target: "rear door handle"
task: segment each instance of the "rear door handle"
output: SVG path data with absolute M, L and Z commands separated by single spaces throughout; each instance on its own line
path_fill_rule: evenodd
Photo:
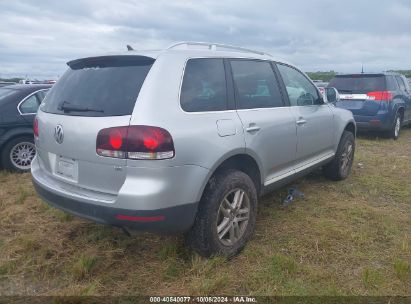
M 246 128 L 246 131 L 252 133 L 250 132 L 255 132 L 260 130 L 260 127 L 256 125 L 251 125 L 250 123 L 249 127 Z
M 296 124 L 300 126 L 305 124 L 308 122 L 302 118 L 299 118 L 296 122 Z

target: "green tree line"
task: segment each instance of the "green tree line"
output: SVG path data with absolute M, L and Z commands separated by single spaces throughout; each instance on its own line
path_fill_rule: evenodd
M 24 78 L 19 78 L 15 77 L 17 78 L 0 78 L 0 81 L 9 82 L 14 82 L 18 83 L 19 81 L 23 79 Z

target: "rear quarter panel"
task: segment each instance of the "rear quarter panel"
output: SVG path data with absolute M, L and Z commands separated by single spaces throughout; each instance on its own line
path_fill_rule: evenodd
M 32 125 L 26 121 L 17 111 L 17 103 L 13 102 L 11 103 L 3 104 L 0 109 L 0 148 L 8 141 L 12 138 L 21 135 L 33 135 Z
M 180 90 L 187 56 L 183 54 L 165 54 L 159 56 L 150 71 L 139 94 L 130 122 L 131 125 L 147 125 L 161 127 L 169 131 L 173 139 L 175 150 L 175 158 L 160 161 L 140 160 L 127 160 L 127 166 L 150 167 L 195 165 L 210 169 L 219 161 L 222 156 L 239 149 L 244 152 L 245 146 L 242 125 L 235 110 L 208 112 L 186 112 L 181 109 L 180 102 Z M 235 130 L 235 134 L 231 136 L 219 136 L 217 126 L 217 120 L 228 120 Z
M 162 168 L 178 166 L 199 166 L 209 171 L 203 181 L 192 180 L 189 185 L 180 185 L 195 188 L 198 194 L 197 201 L 201 198 L 203 190 L 214 170 L 225 160 L 234 155 L 245 153 L 245 144 L 242 125 L 237 112 L 233 110 L 210 112 L 184 112 L 180 105 L 180 91 L 186 62 L 189 58 L 183 54 L 165 54 L 159 56 L 146 78 L 137 100 L 130 122 L 131 125 L 145 125 L 161 127 L 167 130 L 172 136 L 176 155 L 172 159 L 152 161 L 148 160 L 127 160 L 127 167 L 154 168 Z M 235 134 L 228 136 L 219 136 L 217 123 L 220 119 L 233 126 Z M 176 175 L 176 179 L 182 178 Z
M 392 101 L 389 105 L 391 117 L 390 121 L 394 121 L 394 119 L 395 115 L 400 108 L 403 108 L 405 111 L 407 107 L 406 100 L 407 102 L 407 96 L 403 95 L 403 93 L 399 91 L 397 91 L 394 93 L 394 97 Z
M 351 111 L 332 106 L 331 109 L 333 113 L 335 126 L 334 143 L 334 151 L 336 152 L 342 135 L 345 129 L 349 123 L 353 123 L 355 127 L 355 121 L 353 115 Z

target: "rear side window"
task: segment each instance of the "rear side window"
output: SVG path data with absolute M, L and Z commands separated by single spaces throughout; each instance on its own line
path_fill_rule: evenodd
M 33 94 L 20 104 L 20 105 L 19 109 L 22 114 L 33 114 L 37 112 L 38 107 L 40 103 L 40 101 L 36 95 L 37 94 Z
M 37 94 L 37 96 L 40 102 L 42 102 L 46 95 L 48 91 L 49 90 L 41 90 L 43 91 L 39 91 Z
M 73 61 L 68 63 L 69 68 L 49 92 L 41 106 L 41 110 L 49 113 L 79 116 L 113 116 L 130 115 L 133 111 L 136 100 L 145 79 L 155 59 L 142 56 L 134 56 L 126 55 L 124 56 L 106 56 L 82 59 Z
M 410 89 L 411 85 L 411 80 L 409 81 L 410 80 L 404 77 L 401 78 L 404 80 L 407 91 L 410 92 L 411 88 Z
M 386 79 L 387 84 L 386 87 L 387 85 L 387 90 L 393 91 L 397 91 L 398 89 L 398 84 L 394 77 L 395 76 L 387 76 Z
M 365 75 L 361 74 L 359 75 L 345 75 L 337 76 L 330 81 L 328 87 L 335 87 L 340 93 L 359 94 L 365 94 L 369 92 L 376 91 L 386 91 L 386 83 L 384 75 Z
M 291 106 L 303 106 L 318 105 L 322 104 L 322 99 L 319 94 L 317 88 L 300 72 L 294 68 L 281 64 L 277 65 L 285 85 Z
M 187 112 L 221 111 L 227 109 L 227 91 L 224 64 L 223 59 L 191 59 L 187 61 L 181 92 L 181 96 L 180 101 L 182 109 Z
M 395 76 L 396 79 L 399 87 L 401 91 L 406 91 L 406 86 L 401 76 Z
M 234 82 L 236 92 L 237 108 L 242 109 L 262 108 L 279 107 L 284 106 L 278 83 L 270 63 L 265 61 L 247 60 L 231 60 L 231 66 Z

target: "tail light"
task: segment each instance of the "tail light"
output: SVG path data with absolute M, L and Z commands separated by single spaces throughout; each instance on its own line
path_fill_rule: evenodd
M 36 138 L 39 137 L 39 133 L 38 120 L 36 116 L 33 123 L 33 129 L 34 135 Z
M 390 101 L 393 99 L 393 95 L 392 92 L 388 91 L 375 91 L 367 93 L 367 95 L 370 100 L 383 101 Z
M 117 127 L 102 129 L 98 134 L 96 144 L 96 151 L 98 155 L 108 157 L 128 159 L 144 159 L 151 160 L 168 159 L 174 157 L 175 152 L 172 138 L 169 132 L 162 128 L 149 126 L 130 126 L 126 127 Z

